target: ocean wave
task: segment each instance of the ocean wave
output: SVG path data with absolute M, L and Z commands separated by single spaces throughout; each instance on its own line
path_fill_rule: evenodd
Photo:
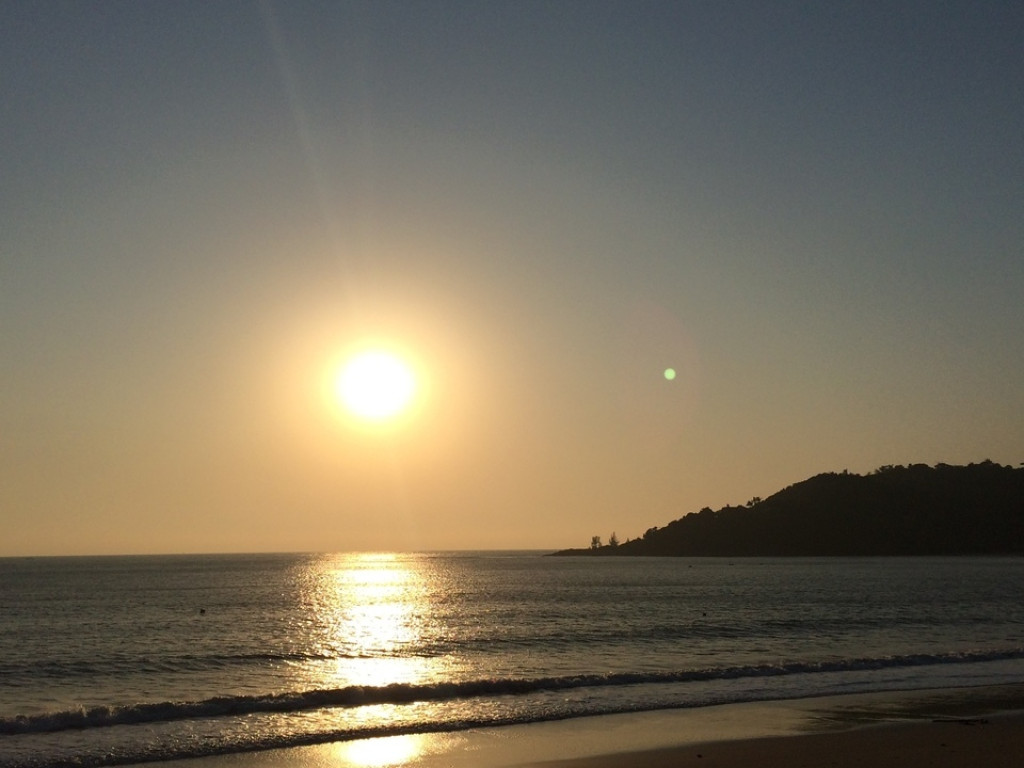
M 667 684 L 901 668 L 945 664 L 959 664 L 1024 658 L 1024 647 L 1005 650 L 953 652 L 940 654 L 919 654 L 816 661 L 799 661 L 647 673 L 632 672 L 532 678 L 506 678 L 420 684 L 397 683 L 383 686 L 352 686 L 262 695 L 224 696 L 189 702 L 138 703 L 124 706 L 103 706 L 0 718 L 0 734 L 48 733 L 69 730 L 245 715 L 256 713 L 288 713 L 308 710 L 422 702 L 435 702 L 482 697 L 527 695 L 539 692 L 648 684 Z
M 341 658 L 361 658 L 356 654 L 285 652 L 267 653 L 204 655 L 182 655 L 157 658 L 135 657 L 110 657 L 98 660 L 51 660 L 42 662 L 22 663 L 0 662 L 0 678 L 7 680 L 23 678 L 30 681 L 39 678 L 66 679 L 115 675 L 127 672 L 135 674 L 149 672 L 163 674 L 170 672 L 199 672 L 269 664 L 299 664 L 313 662 L 335 661 Z

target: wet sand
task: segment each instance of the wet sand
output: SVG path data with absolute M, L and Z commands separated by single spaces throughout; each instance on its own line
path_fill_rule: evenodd
M 447 733 L 387 737 L 159 764 L 164 768 L 509 768 L 689 768 L 748 768 L 779 765 L 788 768 L 850 768 L 863 766 L 913 768 L 1017 768 L 1024 765 L 1024 684 L 994 687 L 866 694 L 591 717 L 555 722 Z
M 863 728 L 850 731 L 707 743 L 662 749 L 535 764 L 536 768 L 637 768 L 751 768 L 755 766 L 784 766 L 788 768 L 939 768 L 1017 768 L 1024 765 L 1024 717 L 1015 716 L 987 719 L 983 722 L 908 724 Z

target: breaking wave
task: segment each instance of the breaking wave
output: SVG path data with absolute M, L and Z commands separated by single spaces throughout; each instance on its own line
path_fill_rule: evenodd
M 672 672 L 591 674 L 555 677 L 488 679 L 427 684 L 393 684 L 382 686 L 351 686 L 274 694 L 214 697 L 199 701 L 142 703 L 113 707 L 105 706 L 0 718 L 0 734 L 52 733 L 60 731 L 264 713 L 290 713 L 319 709 L 450 701 L 480 697 L 519 696 L 543 692 L 602 687 L 698 682 L 885 669 L 1020 659 L 1024 658 L 1024 647 L 1009 650 L 906 655 L 807 662 L 792 662 L 683 670 Z

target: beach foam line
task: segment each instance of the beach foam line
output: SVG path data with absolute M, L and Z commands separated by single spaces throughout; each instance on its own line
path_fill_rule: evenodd
M 1024 648 L 1011 650 L 936 654 L 921 654 L 812 662 L 795 662 L 647 673 L 616 673 L 521 679 L 513 678 L 427 684 L 398 683 L 382 686 L 352 686 L 263 695 L 224 696 L 189 702 L 138 703 L 124 706 L 103 706 L 0 718 L 0 734 L 38 733 L 180 720 L 244 715 L 263 712 L 283 713 L 326 708 L 348 708 L 372 705 L 446 701 L 479 697 L 525 695 L 545 691 L 562 691 L 592 687 L 679 683 L 882 669 L 942 664 L 981 662 L 1024 658 Z
M 162 768 L 364 768 L 368 765 L 388 765 L 406 768 L 515 768 L 746 768 L 759 765 L 785 765 L 789 768 L 855 767 L 904 768 L 931 765 L 935 768 L 1018 768 L 1024 743 L 1024 683 L 982 687 L 863 693 L 801 699 L 719 705 L 689 709 L 603 715 L 554 722 L 522 724 L 460 732 L 383 737 L 161 763 Z M 985 739 L 1002 753 L 991 758 L 985 747 L 975 748 L 970 739 Z M 892 731 L 891 741 L 876 741 L 875 731 Z

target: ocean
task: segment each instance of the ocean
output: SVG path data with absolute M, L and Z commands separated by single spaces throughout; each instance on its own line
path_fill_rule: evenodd
M 12 768 L 115 765 L 233 753 L 384 735 L 448 731 L 624 712 L 859 692 L 1024 682 L 1024 558 L 871 558 L 855 559 L 551 558 L 535 552 L 287 554 L 0 559 L 0 765 Z

